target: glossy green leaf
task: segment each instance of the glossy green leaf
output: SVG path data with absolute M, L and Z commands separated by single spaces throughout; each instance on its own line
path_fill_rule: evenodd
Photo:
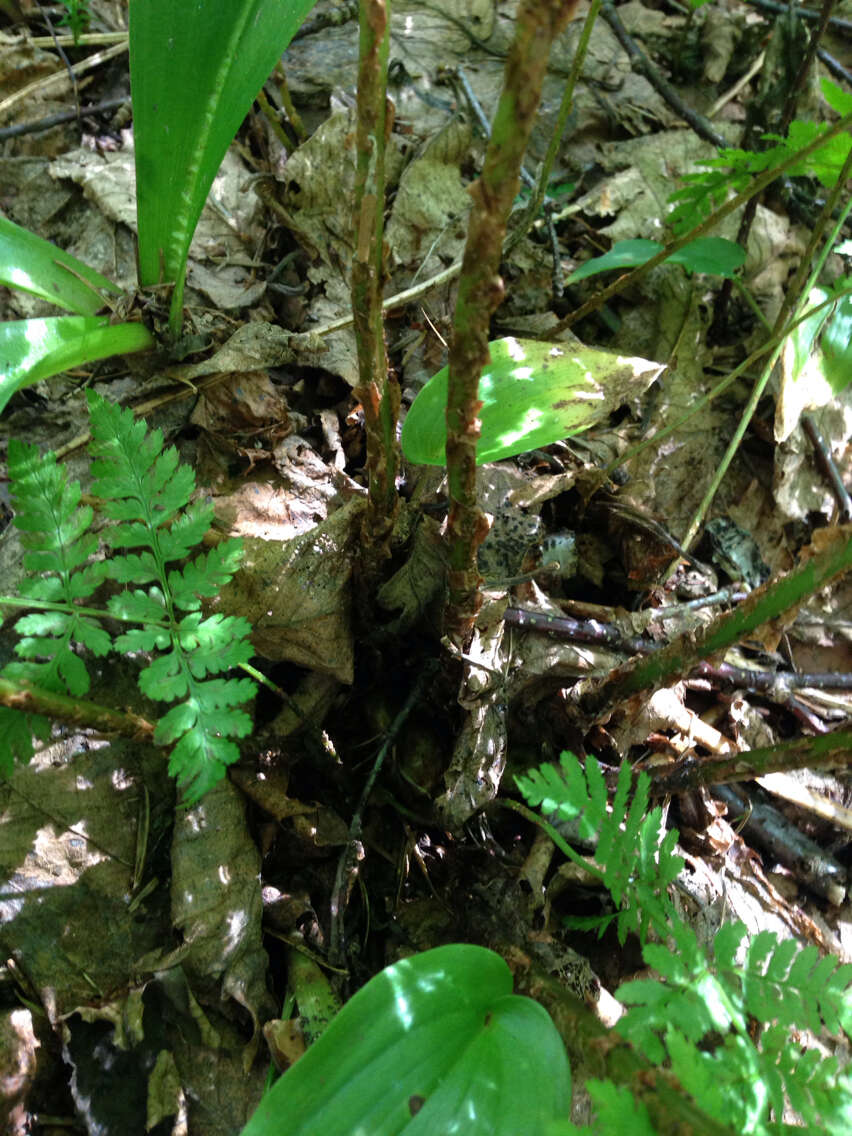
M 840 295 L 836 302 L 826 304 L 832 297 L 832 292 L 820 287 L 813 287 L 808 296 L 809 308 L 819 308 L 810 316 L 798 324 L 787 337 L 780 362 L 781 378 L 776 402 L 775 435 L 777 441 L 785 441 L 795 428 L 803 412 L 816 410 L 828 404 L 852 381 L 852 295 Z M 837 291 L 850 287 L 850 280 L 838 281 Z
M 83 316 L 93 315 L 106 305 L 100 291 L 115 295 L 121 291 L 116 285 L 74 257 L 41 238 L 5 218 L 0 217 L 0 284 L 32 293 L 58 306 Z
M 827 380 L 836 396 L 852 381 L 852 296 L 848 295 L 839 300 L 825 325 L 821 339 L 824 372 Z
M 512 976 L 504 961 L 493 952 L 473 945 L 451 945 L 428 951 L 399 962 L 378 974 L 346 1004 L 317 1042 L 269 1091 L 243 1132 L 243 1136 L 433 1136 L 519 1136 L 541 1132 L 548 1121 L 568 1115 L 570 1106 L 570 1070 L 562 1041 L 546 1011 L 535 1002 L 512 994 Z
M 17 390 L 76 366 L 88 363 L 114 355 L 128 354 L 148 349 L 155 345 L 150 332 L 141 323 L 110 324 L 107 316 L 64 316 L 0 323 L 0 412 Z
M 664 263 L 681 264 L 687 271 L 729 277 L 745 262 L 745 252 L 738 244 L 722 238 L 709 237 L 697 239 L 671 255 Z M 608 252 L 584 263 L 566 279 L 567 285 L 598 274 L 616 269 L 637 267 L 645 263 L 664 248 L 661 243 L 649 240 L 638 239 L 616 242 Z
M 636 267 L 644 263 L 659 252 L 664 246 L 658 242 L 644 239 L 636 239 L 616 242 L 606 253 L 585 262 L 567 277 L 565 284 L 572 284 L 592 276 L 615 269 Z
M 662 372 L 663 364 L 584 346 L 509 338 L 490 343 L 491 364 L 484 369 L 479 385 L 481 434 L 477 449 L 477 464 L 494 461 L 543 446 L 577 433 L 603 419 L 629 396 L 639 394 Z M 448 368 L 443 368 L 422 388 L 409 411 L 402 429 L 401 442 L 404 455 L 409 462 L 441 466 L 445 463 Z
M 172 282 L 176 285 L 172 303 L 172 331 L 179 330 L 183 286 L 190 241 L 211 185 L 229 145 L 258 92 L 316 0 L 207 0 L 203 3 L 177 3 L 173 0 L 133 0 L 130 7 L 130 65 L 134 118 L 140 282 L 143 286 Z

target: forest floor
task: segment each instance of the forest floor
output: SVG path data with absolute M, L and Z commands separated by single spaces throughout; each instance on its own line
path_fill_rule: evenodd
M 742 416 L 754 376 L 748 373 L 716 399 L 703 398 L 764 336 L 780 307 L 818 206 L 769 192 L 756 207 L 739 288 L 720 300 L 725 282 L 668 263 L 570 329 L 585 345 L 666 365 L 656 382 L 627 390 L 619 411 L 580 436 L 480 470 L 481 499 L 493 525 L 479 556 L 486 597 L 472 664 L 442 645 L 444 474 L 438 467 L 405 465 L 393 559 L 367 618 L 353 596 L 365 479 L 363 413 L 351 394 L 358 374 L 350 301 L 357 19 L 332 26 L 321 17 L 346 6 L 322 2 L 283 58 L 287 84 L 305 133 L 279 132 L 256 103 L 222 165 L 192 246 L 186 300 L 191 342 L 183 359 L 117 358 L 19 392 L 0 419 L 0 445 L 16 436 L 57 451 L 87 487 L 85 388 L 136 409 L 178 449 L 215 505 L 217 529 L 244 539 L 246 563 L 217 606 L 253 622 L 256 665 L 280 690 L 257 696 L 254 731 L 225 782 L 191 809 L 180 809 L 161 749 L 57 726 L 52 743 L 0 785 L 0 1022 L 0 1102 L 10 1132 L 234 1136 L 258 1102 L 295 949 L 320 960 L 343 999 L 401 955 L 454 941 L 525 952 L 591 1005 L 644 967 L 636 944 L 565 927 L 565 918 L 605 912 L 604 892 L 568 868 L 538 828 L 500 802 L 519 795 L 514 777 L 569 752 L 595 755 L 607 768 L 745 751 L 848 724 L 852 587 L 842 579 L 726 659 L 742 669 L 737 685 L 694 676 L 579 723 L 565 705 L 576 680 L 606 674 L 631 655 L 637 637 L 660 644 L 791 569 L 815 533 L 847 520 L 800 420 L 809 400 L 761 401 L 687 557 L 680 547 Z M 542 218 L 505 256 L 506 299 L 495 315 L 491 337 L 543 338 L 595 292 L 598 276 L 562 287 L 571 271 L 620 240 L 663 239 L 671 192 L 716 149 L 632 62 L 611 21 L 598 19 L 555 168 L 550 228 Z M 63 47 L 71 66 L 100 55 L 73 88 L 37 2 L 0 2 L 0 210 L 134 292 L 134 160 L 126 45 Z M 485 140 L 470 98 L 490 117 L 498 98 L 515 3 L 448 0 L 395 6 L 388 81 L 396 112 L 388 159 L 387 297 L 431 280 L 459 260 Z M 677 901 L 704 943 L 725 917 L 852 959 L 847 889 L 850 787 L 845 774 L 799 771 L 665 798 L 665 824 L 678 828 L 689 879 Z M 690 15 L 681 4 L 618 4 L 622 30 L 732 147 L 777 127 L 792 72 L 777 56 L 780 19 L 768 3 L 710 5 Z M 405 412 L 423 383 L 445 365 L 455 297 L 454 277 L 387 311 L 386 339 Z M 547 150 L 587 4 L 555 46 L 527 162 L 533 171 Z M 811 412 L 825 450 L 852 485 L 852 387 Z M 136 688 L 134 659 L 102 665 L 91 699 L 151 715 Z M 757 680 L 775 672 L 837 674 L 838 689 L 783 689 Z M 0 578 L 7 593 L 22 575 L 20 542 L 11 524 L 0 538 Z M 92 30 L 122 33 L 128 21 L 124 0 L 91 0 Z M 797 99 L 796 118 L 822 120 L 821 63 Z M 48 307 L 27 294 L 0 289 L 6 319 L 43 315 Z M 849 31 L 829 27 L 821 44 L 839 65 L 852 67 Z M 379 755 L 382 767 L 362 811 L 357 803 Z M 3 663 L 13 646 L 11 611 L 0 636 Z M 654 437 L 692 410 L 696 412 L 658 445 Z M 81 116 L 45 128 L 47 117 L 76 109 Z M 717 234 L 736 241 L 741 212 Z M 265 88 L 274 110 L 281 102 L 275 78 Z M 519 611 L 552 619 L 533 628 Z

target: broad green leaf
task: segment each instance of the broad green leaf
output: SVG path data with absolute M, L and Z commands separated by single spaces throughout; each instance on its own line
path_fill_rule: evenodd
M 100 291 L 120 296 L 121 290 L 116 285 L 71 255 L 7 219 L 0 216 L 0 284 L 26 291 L 79 315 L 93 315 L 106 305 Z
M 608 252 L 585 262 L 566 279 L 565 284 L 572 284 L 592 276 L 614 269 L 636 267 L 644 263 L 659 252 L 664 246 L 658 242 L 644 239 L 636 239 L 615 242 Z
M 680 264 L 688 271 L 730 277 L 745 262 L 745 252 L 739 245 L 723 238 L 709 237 L 697 239 L 671 255 L 664 263 Z M 584 263 L 567 278 L 566 283 L 570 284 L 606 271 L 643 265 L 665 247 L 657 241 L 637 239 L 616 242 L 608 252 Z
M 171 328 L 176 333 L 179 329 L 186 260 L 193 232 L 212 183 L 228 147 L 263 83 L 316 0 L 207 0 L 203 3 L 177 3 L 173 0 L 132 0 L 130 7 L 130 67 L 133 104 L 137 182 L 140 284 L 174 283 Z
M 741 246 L 724 238 L 712 237 L 703 237 L 691 242 L 670 256 L 665 263 L 681 264 L 689 272 L 730 277 L 745 263 L 746 254 Z
M 132 353 L 152 348 L 154 343 L 151 333 L 140 323 L 110 324 L 107 316 L 63 316 L 0 323 L 0 412 L 16 391 L 74 367 L 112 356 Z
M 512 976 L 504 961 L 493 952 L 473 945 L 450 945 L 421 953 L 385 969 L 360 990 L 333 1020 L 323 1035 L 266 1095 L 241 1136 L 354 1136 L 360 1132 L 374 1136 L 429 1136 L 457 1132 L 466 1136 L 518 1136 L 542 1132 L 548 1121 L 567 1116 L 570 1105 L 570 1071 L 561 1038 L 545 1010 L 535 1002 L 512 994 Z
M 477 448 L 477 464 L 494 461 L 544 446 L 579 432 L 604 418 L 628 397 L 641 393 L 664 370 L 661 364 L 585 346 L 508 338 L 490 343 L 491 362 L 482 373 L 479 387 L 481 435 Z M 401 442 L 406 459 L 416 464 L 445 465 L 448 368 L 443 368 L 422 388 L 409 411 L 402 429 Z
M 803 412 L 818 409 L 832 401 L 852 380 L 852 294 L 839 296 L 835 303 L 825 305 L 797 325 L 786 339 L 781 358 L 781 379 L 776 403 L 775 436 L 777 441 L 784 441 L 794 430 Z M 814 287 L 808 295 L 809 306 L 813 308 L 831 299 L 832 293 L 820 287 Z M 850 280 L 840 281 L 841 287 L 849 288 Z
M 838 302 L 826 323 L 821 336 L 822 360 L 824 374 L 835 395 L 839 394 L 852 380 L 852 296 L 847 295 Z
M 840 115 L 852 113 L 852 95 L 828 78 L 823 78 L 820 85 L 826 102 Z

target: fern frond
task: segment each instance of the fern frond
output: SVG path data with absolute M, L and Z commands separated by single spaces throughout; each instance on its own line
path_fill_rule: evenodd
M 836 1033 L 852 1030 L 852 967 L 793 940 L 779 942 L 773 933 L 761 932 L 745 947 L 746 929 L 742 923 L 723 925 L 714 937 L 712 960 L 670 903 L 667 890 L 683 866 L 673 852 L 678 836 L 673 829 L 660 840 L 661 817 L 658 808 L 643 816 L 648 804 L 647 784 L 640 777 L 629 805 L 631 777 L 628 767 L 622 767 L 611 808 L 601 804 L 602 776 L 595 760 L 587 758 L 585 771 L 573 755 L 563 753 L 560 770 L 548 765 L 516 780 L 529 802 L 597 840 L 596 862 L 590 869 L 605 883 L 619 909 L 619 935 L 630 929 L 644 935 L 652 926 L 665 942 L 643 942 L 643 961 L 660 976 L 623 983 L 616 995 L 628 1009 L 614 1029 L 656 1067 L 665 1065 L 703 1113 L 730 1131 L 766 1136 L 852 1131 L 852 1076 L 834 1059 L 790 1042 L 792 1026 Z M 602 1081 L 592 1094 L 598 1109 L 596 1127 L 579 1131 L 609 1134 L 648 1130 L 628 1091 Z M 572 921 L 571 925 L 600 930 L 612 920 L 612 914 Z M 792 1128 L 780 1120 L 791 1105 L 804 1124 Z M 768 1025 L 756 1042 L 748 1029 L 753 1017 Z M 556 833 L 552 833 L 566 854 L 582 860 Z
M 661 1038 L 669 1028 L 677 1029 L 689 1041 L 696 1044 L 710 1032 L 724 1033 L 732 1027 L 740 1031 L 745 1031 L 746 1020 L 738 1001 L 729 988 L 713 973 L 692 929 L 678 919 L 671 927 L 677 950 L 676 954 L 661 944 L 646 944 L 642 951 L 645 962 L 660 974 L 663 980 L 643 979 L 625 983 L 617 990 L 618 999 L 631 1007 L 616 1027 L 619 1033 L 634 1044 L 651 1060 L 659 1063 L 666 1057 Z
M 91 18 L 90 5 L 90 0 L 61 0 L 66 11 L 59 20 L 59 25 L 68 27 L 74 39 L 75 44 L 79 43 L 80 36 L 88 30 Z
M 29 575 L 21 582 L 20 593 L 37 604 L 44 601 L 65 604 L 65 610 L 39 610 L 26 615 L 16 621 L 15 629 L 22 637 L 14 648 L 20 660 L 9 663 L 1 672 L 4 678 L 37 686 L 54 693 L 68 693 L 80 697 L 89 691 L 90 680 L 85 664 L 74 649 L 81 646 L 102 657 L 112 647 L 109 635 L 96 619 L 75 610 L 75 602 L 90 596 L 104 577 L 104 564 L 88 562 L 97 549 L 97 538 L 89 531 L 94 513 L 89 506 L 80 506 L 81 490 L 79 483 L 70 480 L 51 452 L 42 456 L 35 446 L 11 439 L 7 453 L 15 525 L 21 533 L 25 567 Z M 5 707 L 0 736 L 0 768 L 10 771 L 16 757 L 27 762 L 33 754 L 32 735 L 47 739 L 50 727 L 46 719 Z
M 808 1126 L 818 1133 L 852 1131 L 852 1077 L 847 1069 L 842 1069 L 834 1056 L 824 1056 L 816 1049 L 803 1050 L 800 1046 L 790 1044 L 789 1028 L 778 1026 L 764 1032 L 760 1047 L 765 1060 L 764 1076 L 772 1092 L 772 1103 L 777 1116 L 781 1116 L 785 1098 Z
M 602 878 L 617 908 L 618 934 L 622 944 L 630 932 L 636 932 L 644 943 L 652 925 L 662 934 L 666 933 L 671 905 L 667 892 L 668 886 L 682 870 L 684 860 L 673 853 L 676 835 L 660 841 L 662 812 L 658 807 L 647 813 L 650 780 L 644 773 L 639 776 L 631 801 L 632 774 L 628 764 L 621 767 L 612 805 L 608 808 L 606 783 L 598 762 L 592 757 L 587 757 L 584 769 L 574 754 L 563 752 L 559 771 L 549 764 L 515 779 L 519 789 L 531 805 L 539 805 L 542 812 L 573 823 L 579 839 L 597 843 L 595 858 L 603 873 Z M 597 926 L 600 934 L 612 918 L 606 915 Z M 575 920 L 569 920 L 570 926 L 579 926 Z
M 759 1021 L 806 1027 L 817 1034 L 824 1027 L 835 1033 L 840 1031 L 843 1002 L 852 987 L 852 964 L 841 965 L 835 957 L 828 955 L 820 958 L 816 947 L 812 945 L 801 947 L 793 938 L 779 942 L 771 932 L 761 932 L 750 943 L 741 973 L 744 998 L 748 1011 Z
M 588 1080 L 585 1086 L 595 1107 L 598 1124 L 596 1130 L 608 1133 L 628 1133 L 632 1136 L 656 1136 L 656 1132 L 644 1103 L 636 1101 L 628 1089 L 608 1081 Z
M 215 614 L 204 619 L 200 611 L 202 598 L 216 595 L 240 565 L 241 543 L 232 539 L 176 568 L 169 565 L 182 560 L 199 544 L 211 525 L 212 505 L 189 503 L 196 484 L 192 470 L 181 464 L 173 446 L 164 450 L 162 433 L 136 421 L 132 414 L 89 393 L 95 493 L 104 498 L 104 513 L 116 522 L 105 536 L 112 548 L 143 550 L 111 557 L 108 574 L 120 583 L 147 585 L 111 598 L 108 610 L 125 618 L 139 619 L 143 626 L 129 630 L 116 639 L 116 648 L 128 652 L 162 651 L 140 672 L 139 687 L 146 696 L 159 701 L 184 700 L 159 720 L 154 739 L 161 744 L 175 743 L 169 767 L 184 788 L 187 804 L 195 801 L 224 775 L 225 768 L 240 755 L 232 739 L 250 733 L 252 719 L 239 707 L 255 694 L 255 685 L 248 680 L 208 679 L 248 661 L 254 652 L 248 639 L 251 627 L 244 619 Z
M 666 1047 L 673 1072 L 684 1089 L 691 1094 L 700 1109 L 722 1123 L 730 1130 L 741 1133 L 764 1133 L 768 1131 L 766 1123 L 771 1104 L 770 1095 L 764 1076 L 766 1062 L 747 1034 L 728 1034 L 716 1048 L 700 1047 L 687 1039 L 676 1029 L 670 1028 L 666 1034 Z

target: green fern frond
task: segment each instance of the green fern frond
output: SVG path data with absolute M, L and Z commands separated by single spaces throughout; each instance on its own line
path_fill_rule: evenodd
M 676 236 L 684 234 L 705 220 L 714 209 L 722 205 L 730 192 L 736 193 L 744 190 L 751 178 L 783 162 L 809 145 L 828 129 L 825 124 L 797 120 L 791 123 L 786 138 L 775 134 L 764 134 L 763 140 L 777 144 L 759 152 L 732 148 L 720 148 L 717 157 L 700 161 L 700 165 L 708 167 L 706 171 L 683 175 L 684 186 L 667 199 L 677 207 L 669 214 L 668 222 Z M 836 182 L 850 148 L 849 135 L 842 134 L 828 140 L 821 148 L 812 153 L 801 163 L 787 169 L 788 176 L 815 177 L 827 188 L 831 188 Z M 834 106 L 838 99 L 829 97 L 828 101 Z
M 124 652 L 162 650 L 139 675 L 139 687 L 147 697 L 162 701 L 185 700 L 158 722 L 154 737 L 159 744 L 174 743 L 169 770 L 178 777 L 188 803 L 195 801 L 224 775 L 225 768 L 240 755 L 233 739 L 251 731 L 251 718 L 239 707 L 256 693 L 250 680 L 205 680 L 250 660 L 253 652 L 248 639 L 250 625 L 240 617 L 201 616 L 201 598 L 215 596 L 240 565 L 241 543 L 233 539 L 175 569 L 169 565 L 185 559 L 200 543 L 212 522 L 212 504 L 189 504 L 195 485 L 194 471 L 181 463 L 173 446 L 164 450 L 162 433 L 134 420 L 133 414 L 90 394 L 94 491 L 104 499 L 104 513 L 116 522 L 105 535 L 112 549 L 140 549 L 144 551 L 112 556 L 108 563 L 109 575 L 118 582 L 151 585 L 111 598 L 109 608 L 113 614 L 142 620 L 143 626 L 119 635 L 115 646 Z
M 825 1056 L 815 1049 L 804 1050 L 799 1046 L 790 1044 L 790 1032 L 787 1027 L 779 1026 L 765 1032 L 760 1042 L 766 1065 L 765 1074 L 767 1084 L 771 1087 L 773 1108 L 780 1116 L 785 1098 L 814 1133 L 852 1131 L 852 1078 L 848 1070 L 841 1067 L 835 1056 Z
M 23 636 L 15 648 L 20 660 L 6 665 L 2 677 L 57 693 L 79 696 L 89 690 L 89 677 L 77 647 L 101 656 L 111 649 L 152 656 L 139 675 L 139 687 L 148 698 L 177 703 L 155 726 L 154 741 L 172 747 L 170 769 L 185 789 L 185 801 L 192 803 L 217 782 L 240 753 L 234 739 L 249 734 L 253 723 L 243 707 L 256 691 L 251 680 L 215 678 L 252 657 L 249 623 L 241 618 L 201 614 L 202 598 L 215 596 L 240 565 L 241 543 L 230 540 L 187 561 L 209 530 L 213 506 L 189 501 L 196 485 L 192 470 L 180 463 L 176 449 L 163 447 L 162 434 L 90 392 L 94 491 L 102 500 L 102 512 L 112 521 L 103 537 L 114 553 L 105 561 L 92 561 L 99 543 L 90 531 L 93 509 L 80 506 L 81 491 L 50 454 L 40 456 L 34 447 L 12 442 L 8 451 L 16 522 L 26 551 L 24 563 L 30 574 L 20 590 L 37 610 L 21 618 L 15 627 Z M 27 761 L 32 755 L 32 735 L 49 736 L 49 722 L 0 706 L 0 772 L 9 773 L 16 759 Z M 140 626 L 129 628 L 112 643 L 95 614 L 79 605 L 107 577 L 125 588 L 109 599 L 105 614 Z
M 80 36 L 88 30 L 91 18 L 90 5 L 90 0 L 60 0 L 66 10 L 59 21 L 59 25 L 68 27 L 74 39 L 75 44 L 79 42 Z
M 652 926 L 663 942 L 643 942 L 643 960 L 659 977 L 627 981 L 616 992 L 627 1010 L 614 1029 L 650 1062 L 667 1069 L 705 1115 L 727 1130 L 761 1136 L 852 1131 L 852 1077 L 835 1059 L 791 1042 L 791 1028 L 808 1028 L 815 1032 L 852 1030 L 852 967 L 792 940 L 781 942 L 770 932 L 760 933 L 745 948 L 746 928 L 742 923 L 722 925 L 714 938 L 711 958 L 671 904 L 667 891 L 681 869 L 683 861 L 673 854 L 678 834 L 673 829 L 661 838 L 661 818 L 658 808 L 643 816 L 648 804 L 647 783 L 640 776 L 630 802 L 630 769 L 622 767 L 612 805 L 607 811 L 603 777 L 595 760 L 588 758 L 584 769 L 573 755 L 563 753 L 560 769 L 546 765 L 516 780 L 523 794 L 556 821 L 568 821 L 586 838 L 597 839 L 596 862 L 587 869 L 605 883 L 619 909 L 619 934 L 630 928 L 644 935 Z M 597 1107 L 597 1123 L 589 1130 L 565 1125 L 553 1131 L 598 1133 L 651 1132 L 650 1122 L 626 1089 L 601 1081 L 591 1093 Z M 571 921 L 572 926 L 603 928 L 614 916 Z M 780 1121 L 788 1105 L 796 1111 L 805 1126 L 790 1127 Z M 551 829 L 552 838 L 577 862 L 583 859 Z M 754 1019 L 767 1026 L 756 1041 L 748 1028 Z
M 816 1033 L 824 1027 L 835 1033 L 841 1030 L 840 1015 L 844 997 L 852 986 L 852 964 L 841 965 L 835 957 L 828 955 L 820 958 L 816 947 L 812 945 L 802 947 L 794 940 L 786 940 L 779 943 L 771 932 L 761 932 L 750 942 L 742 970 L 742 981 L 745 1004 L 750 1014 L 760 1021 L 807 1027 Z
M 608 808 L 606 783 L 598 762 L 588 756 L 584 768 L 573 754 L 566 752 L 561 755 L 559 771 L 553 765 L 544 765 L 515 780 L 529 804 L 539 806 L 544 814 L 573 824 L 579 840 L 597 844 L 595 856 L 598 869 L 589 864 L 589 871 L 600 878 L 609 891 L 618 910 L 615 916 L 602 916 L 595 927 L 601 935 L 613 918 L 617 919 L 618 935 L 622 944 L 629 933 L 636 933 L 644 943 L 652 926 L 664 935 L 668 923 L 670 903 L 666 889 L 682 870 L 684 860 L 673 853 L 677 835 L 660 840 L 662 814 L 658 807 L 648 812 L 649 778 L 644 773 L 638 778 L 631 800 L 632 774 L 628 764 L 621 767 L 613 802 Z M 573 918 L 567 924 L 576 927 L 581 925 Z M 582 929 L 590 929 L 585 921 Z
M 631 1092 L 626 1088 L 607 1081 L 591 1080 L 585 1084 L 596 1111 L 599 1131 L 630 1134 L 630 1136 L 657 1136 L 644 1103 L 636 1102 Z
M 63 605 L 64 609 L 35 611 L 17 620 L 14 628 L 22 637 L 14 648 L 20 661 L 11 662 L 1 671 L 4 678 L 55 692 L 84 696 L 90 688 L 89 674 L 75 647 L 84 647 L 97 656 L 104 656 L 112 647 L 109 635 L 96 619 L 77 610 L 75 602 L 90 596 L 104 577 L 103 563 L 88 563 L 97 549 L 97 539 L 89 530 L 94 516 L 91 507 L 80 506 L 81 490 L 79 483 L 70 479 L 51 453 L 42 457 L 36 447 L 13 439 L 9 442 L 8 463 L 15 526 L 20 530 L 27 574 L 20 586 L 21 595 L 34 601 Z M 31 759 L 33 734 L 44 740 L 50 735 L 47 719 L 5 707 L 1 720 L 3 742 L 0 746 L 0 768 L 8 775 L 16 757 L 24 761 Z

